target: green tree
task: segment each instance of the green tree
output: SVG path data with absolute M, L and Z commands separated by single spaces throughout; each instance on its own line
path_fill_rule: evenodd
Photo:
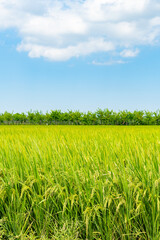
M 144 124 L 147 125 L 155 125 L 155 121 L 156 123 L 154 116 L 152 112 L 146 111 L 145 110 L 144 120 Z
M 5 112 L 3 116 L 4 118 L 4 122 L 8 124 L 11 124 L 13 119 L 13 114 L 6 111 Z
M 34 116 L 35 122 L 36 124 L 40 124 L 40 125 L 44 123 L 45 122 L 45 118 L 44 114 L 40 111 L 39 113 L 39 111 L 35 111 L 34 113 L 35 117 Z
M 0 114 L 0 123 L 1 125 L 4 124 L 4 114 Z
M 133 119 L 134 121 L 134 125 L 144 125 L 144 111 L 134 111 L 133 115 L 134 115 Z
M 52 121 L 53 124 L 60 124 L 61 120 L 62 121 L 61 117 L 62 113 L 61 115 L 61 110 L 53 110 L 55 111 L 52 110 L 50 114 Z
M 97 117 L 98 121 L 98 122 L 101 126 L 104 122 L 104 118 L 105 120 L 104 115 L 104 111 L 102 109 L 98 109 L 96 112 Z
M 153 117 L 154 119 L 155 125 L 160 125 L 160 110 L 157 110 L 157 111 L 153 113 Z
M 30 111 L 28 111 L 27 121 L 28 120 L 27 122 L 30 124 L 35 124 L 36 122 L 36 120 L 34 112 Z

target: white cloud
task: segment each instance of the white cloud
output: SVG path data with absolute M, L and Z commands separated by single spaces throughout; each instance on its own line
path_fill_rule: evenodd
M 159 26 L 160 24 L 160 17 L 154 17 L 156 18 L 152 18 L 150 22 L 150 24 L 152 27 L 157 26 Z
M 73 57 L 85 56 L 93 53 L 113 51 L 118 53 L 122 48 L 120 55 L 122 58 L 131 57 L 136 57 L 140 51 L 137 48 L 144 45 L 146 46 L 160 43 L 160 4 L 159 0 L 60 0 L 62 1 L 54 0 L 0 0 L 0 29 L 6 29 L 13 28 L 17 30 L 21 38 L 21 42 L 17 48 L 20 51 L 27 51 L 30 57 L 43 57 L 55 61 L 60 61 L 67 60 Z
M 33 44 L 23 44 L 23 43 L 16 48 L 20 51 L 27 51 L 29 52 L 29 56 L 33 58 L 44 57 L 54 61 L 61 61 L 71 59 L 69 58 L 74 57 L 85 56 L 92 53 L 101 52 L 106 52 L 114 49 L 114 47 L 112 43 L 108 42 L 106 42 L 102 39 L 92 39 L 94 40 L 90 40 L 87 42 L 83 42 L 78 44 L 74 46 L 69 46 L 65 48 L 56 48 L 52 47 L 44 46 Z
M 120 54 L 120 56 L 121 56 L 125 58 L 130 58 L 135 57 L 139 54 L 139 50 L 138 49 L 134 50 L 127 49 L 123 50 Z
M 126 62 L 122 60 L 109 60 L 111 61 L 104 62 L 92 61 L 93 66 L 94 65 L 103 66 L 108 66 L 120 64 L 125 64 Z

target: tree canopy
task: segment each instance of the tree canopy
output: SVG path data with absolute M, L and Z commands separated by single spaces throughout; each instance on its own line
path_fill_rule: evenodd
M 93 113 L 89 111 L 85 113 L 78 111 L 71 111 L 63 112 L 60 110 L 52 110 L 44 114 L 40 111 L 30 111 L 26 113 L 10 113 L 6 111 L 0 114 L 0 125 L 19 125 L 23 124 L 42 125 L 40 124 L 47 125 L 160 125 L 160 109 L 155 112 L 145 111 L 139 111 L 139 110 L 132 112 L 126 110 L 117 112 L 107 109 L 101 110 L 103 109 L 99 109 Z

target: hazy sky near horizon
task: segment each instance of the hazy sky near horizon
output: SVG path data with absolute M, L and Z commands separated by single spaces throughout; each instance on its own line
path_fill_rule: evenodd
M 132 110 L 140 109 L 153 110 L 160 109 L 160 0 L 154 0 L 38 0 L 0 0 L 0 104 L 1 102 L 0 112 L 9 111 L 19 112 L 31 110 L 41 110 L 45 112 L 52 109 L 89 111 L 93 111 L 99 108 L 107 108 L 115 110 Z

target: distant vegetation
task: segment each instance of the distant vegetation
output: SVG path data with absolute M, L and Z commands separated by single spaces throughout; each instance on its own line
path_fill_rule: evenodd
M 15 124 L 19 125 L 24 124 L 34 125 L 38 124 L 47 125 L 160 125 L 160 110 L 155 112 L 145 111 L 136 111 L 132 112 L 128 111 L 123 111 L 115 112 L 112 110 L 105 109 L 105 110 L 98 109 L 96 112 L 92 112 L 88 111 L 87 113 L 83 113 L 79 111 L 74 111 L 62 112 L 59 110 L 53 110 L 48 113 L 44 114 L 40 111 L 33 111 L 35 112 L 30 111 L 26 113 L 13 113 L 5 112 L 0 114 L 0 125 L 10 125 Z

